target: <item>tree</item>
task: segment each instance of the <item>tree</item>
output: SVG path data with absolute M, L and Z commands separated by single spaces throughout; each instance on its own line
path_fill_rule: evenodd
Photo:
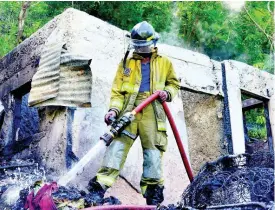
M 230 11 L 223 2 L 148 2 L 141 1 L 133 2 L 109 1 L 111 2 L 99 1 L 89 2 L 77 1 L 72 4 L 72 2 L 47 1 L 40 1 L 38 2 L 33 2 L 28 8 L 24 10 L 21 2 L 0 2 L 0 57 L 2 57 L 16 46 L 20 37 L 28 37 L 57 15 L 63 12 L 66 8 L 73 7 L 108 22 L 125 30 L 129 30 L 137 23 L 141 21 L 146 20 L 155 27 L 157 32 L 165 32 L 169 31 L 172 25 L 180 40 L 179 46 L 200 52 L 209 55 L 212 59 L 219 60 L 232 59 L 244 62 L 259 68 L 274 72 L 274 21 L 273 17 L 274 6 L 274 2 L 245 2 L 245 6 L 240 13 L 235 13 Z M 21 10 L 23 15 L 28 9 L 28 14 L 25 18 L 25 21 L 20 23 L 17 18 Z M 175 3 L 177 7 L 177 21 L 173 21 L 173 10 Z M 165 36 L 161 41 L 165 43 Z M 175 30 L 178 26 L 179 30 Z
M 247 62 L 261 69 L 267 69 L 270 73 L 274 72 L 274 39 L 272 38 L 274 35 L 274 17 L 270 9 L 274 10 L 274 2 L 247 2 L 243 10 L 239 15 L 239 20 L 243 27 L 238 26 L 238 30 L 242 32 L 244 51 L 247 55 Z
M 272 39 L 274 32 L 274 20 L 272 14 L 274 7 L 274 2 L 245 2 L 245 6 L 240 13 L 235 13 L 225 6 L 223 2 L 178 2 L 178 6 L 179 10 L 178 15 L 180 19 L 180 32 L 179 36 L 184 40 L 186 47 L 207 54 L 213 59 L 219 60 L 232 59 L 242 61 L 259 68 L 274 72 L 273 62 L 274 60 L 274 51 Z
M 3 1 L 5 2 L 0 2 L 0 58 L 4 56 L 7 52 L 11 51 L 17 44 L 16 36 L 18 29 L 18 15 L 21 7 L 21 3 L 17 2 L 13 2 Z
M 151 23 L 159 32 L 168 30 L 171 23 L 172 17 L 171 11 L 173 6 L 172 2 L 156 2 L 136 1 L 138 2 L 116 1 L 107 2 L 101 1 L 103 2 L 75 2 L 75 8 L 79 9 L 108 22 L 121 28 L 126 30 L 130 30 L 134 25 L 141 21 L 145 20 Z
M 57 15 L 63 12 L 66 8 L 73 7 L 88 13 L 123 29 L 129 30 L 137 23 L 143 20 L 146 20 L 154 26 L 158 32 L 164 31 L 168 31 L 172 20 L 172 15 L 171 10 L 172 6 L 172 2 L 122 2 L 118 1 L 108 2 L 101 1 L 89 2 L 77 1 L 72 4 L 72 2 L 46 1 L 38 1 L 28 5 L 23 4 L 20 2 L 0 2 L 0 28 L 1 32 L 0 41 L 0 58 L 14 48 L 18 44 L 17 40 L 19 40 L 23 37 L 28 37 Z M 28 11 L 28 15 L 26 17 L 26 11 Z
M 181 20 L 180 27 L 180 36 L 185 42 L 187 48 L 194 49 L 197 51 L 208 54 L 211 57 L 215 59 L 222 60 L 227 57 L 232 57 L 234 50 L 227 50 L 229 49 L 233 49 L 233 45 L 229 48 L 224 46 L 229 45 L 229 39 L 231 35 L 228 29 L 231 22 L 226 20 L 229 12 L 223 6 L 221 2 L 179 2 L 179 11 L 178 13 Z
M 25 20 L 27 14 L 27 10 L 29 7 L 31 3 L 32 2 L 28 1 L 26 2 L 22 2 L 22 5 L 21 10 L 19 14 L 18 21 L 18 26 L 17 41 L 19 44 L 22 40 L 23 36 L 23 32 Z

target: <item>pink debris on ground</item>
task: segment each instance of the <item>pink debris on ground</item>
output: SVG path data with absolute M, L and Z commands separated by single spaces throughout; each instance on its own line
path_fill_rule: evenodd
M 27 200 L 24 207 L 25 209 L 34 210 L 38 208 L 38 206 L 40 210 L 57 210 L 57 208 L 53 200 L 52 195 L 53 192 L 57 191 L 58 187 L 56 182 L 53 182 L 49 184 L 46 184 L 38 191 L 36 195 L 34 195 L 34 191 L 32 190 L 30 194 L 27 196 Z

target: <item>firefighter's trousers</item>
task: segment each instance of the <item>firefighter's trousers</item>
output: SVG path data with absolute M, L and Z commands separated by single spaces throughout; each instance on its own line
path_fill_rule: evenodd
M 166 132 L 158 131 L 153 107 L 150 103 L 148 106 L 144 108 L 141 112 L 137 114 L 135 120 L 125 129 L 133 134 L 139 135 L 143 151 L 143 172 L 140 183 L 142 194 L 144 194 L 148 185 L 163 185 L 162 159 L 163 153 L 166 149 L 167 145 L 167 136 Z M 102 166 L 99 170 L 96 176 L 99 183 L 109 187 L 114 183 L 123 167 L 129 150 L 134 142 L 135 141 L 124 135 L 122 135 L 114 140 L 107 149 L 104 157 Z M 135 102 L 135 106 L 139 105 L 143 101 L 151 94 L 146 92 L 144 93 L 139 93 Z

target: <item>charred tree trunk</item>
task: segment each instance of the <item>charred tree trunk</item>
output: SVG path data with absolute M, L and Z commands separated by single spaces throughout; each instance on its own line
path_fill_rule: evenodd
M 29 1 L 25 1 L 27 2 L 22 2 L 22 5 L 20 13 L 18 19 L 18 28 L 17 41 L 18 43 L 22 42 L 23 34 L 24 25 L 27 13 L 28 7 L 29 9 L 31 2 Z

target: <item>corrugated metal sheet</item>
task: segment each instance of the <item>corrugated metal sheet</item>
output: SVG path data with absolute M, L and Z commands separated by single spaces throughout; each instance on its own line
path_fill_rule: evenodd
M 91 99 L 92 74 L 89 66 L 91 61 L 89 58 L 71 53 L 66 49 L 64 43 L 61 43 L 45 47 L 42 53 L 39 67 L 37 72 L 34 76 L 32 82 L 32 86 L 29 99 L 29 106 L 59 106 L 82 107 L 91 107 L 90 99 Z

